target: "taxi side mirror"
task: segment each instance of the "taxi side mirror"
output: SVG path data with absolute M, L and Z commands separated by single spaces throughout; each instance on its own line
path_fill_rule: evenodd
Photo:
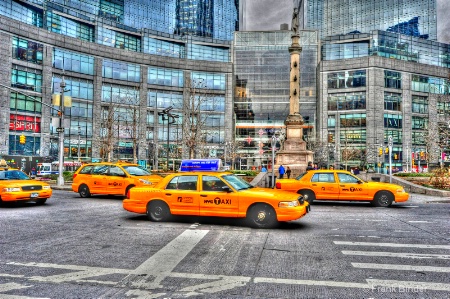
M 363 181 L 358 180 L 357 183 L 359 184 L 363 184 Z
M 223 186 L 222 189 L 222 191 L 224 191 L 228 193 L 232 192 L 232 189 L 228 186 Z

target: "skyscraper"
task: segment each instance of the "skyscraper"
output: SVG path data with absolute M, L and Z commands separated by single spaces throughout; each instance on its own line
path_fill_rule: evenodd
M 359 33 L 368 33 L 373 30 L 380 30 L 394 32 L 433 40 L 437 40 L 436 0 L 416 0 L 412 1 L 400 0 L 295 0 L 300 6 L 300 24 L 306 29 L 315 29 L 319 30 L 321 38 L 338 34 Z

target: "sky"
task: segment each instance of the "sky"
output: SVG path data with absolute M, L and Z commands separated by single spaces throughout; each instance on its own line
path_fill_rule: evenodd
M 246 13 L 244 21 L 246 27 L 245 30 L 250 31 L 279 30 L 280 28 L 280 24 L 285 23 L 290 25 L 293 11 L 293 0 L 246 0 Z M 450 0 L 437 0 L 438 41 L 450 44 Z

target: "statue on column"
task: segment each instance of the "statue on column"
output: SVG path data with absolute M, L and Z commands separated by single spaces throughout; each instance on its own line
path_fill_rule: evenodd
M 298 9 L 296 8 L 294 8 L 293 14 L 292 16 L 291 29 L 293 32 L 293 34 L 297 35 L 298 33 L 299 26 L 298 17 Z

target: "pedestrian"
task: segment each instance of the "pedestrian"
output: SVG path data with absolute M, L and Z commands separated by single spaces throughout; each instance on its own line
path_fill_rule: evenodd
M 291 174 L 291 170 L 289 166 L 287 166 L 286 173 L 288 179 L 289 179 Z
M 267 172 L 267 170 L 265 166 L 262 166 L 261 171 L 262 172 Z
M 354 174 L 356 175 L 360 174 L 359 168 L 357 166 L 353 171 Z
M 319 168 L 317 163 L 314 163 L 314 167 L 313 168 L 314 170 L 318 170 Z
M 309 170 L 313 170 L 314 169 L 312 165 L 312 162 L 308 162 L 308 164 L 306 170 L 308 171 Z
M 279 170 L 278 168 L 279 173 L 279 177 L 281 180 L 284 176 L 285 172 L 285 167 L 284 169 L 283 165 L 280 165 Z

